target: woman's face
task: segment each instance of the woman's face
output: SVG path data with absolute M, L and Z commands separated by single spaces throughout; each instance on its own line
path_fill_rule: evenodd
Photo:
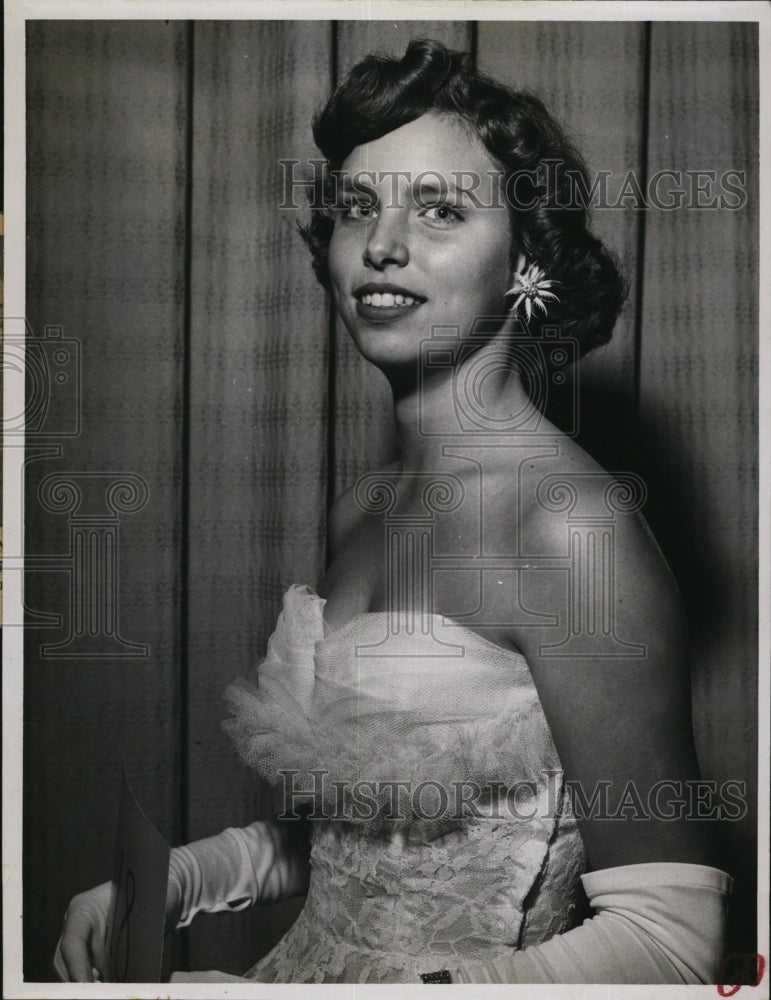
M 345 324 L 364 357 L 384 368 L 416 362 L 421 344 L 436 326 L 459 328 L 460 337 L 467 338 L 476 317 L 505 314 L 504 294 L 511 285 L 511 225 L 504 198 L 500 194 L 500 174 L 481 142 L 456 118 L 430 113 L 370 143 L 355 148 L 343 164 L 340 191 L 342 205 L 337 214 L 329 252 L 329 269 L 333 297 Z

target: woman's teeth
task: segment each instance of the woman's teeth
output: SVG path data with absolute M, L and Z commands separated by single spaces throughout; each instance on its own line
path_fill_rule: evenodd
M 399 294 L 383 293 L 374 293 L 362 296 L 361 300 L 364 305 L 389 307 L 398 306 L 410 306 L 414 305 L 416 300 L 409 296 Z

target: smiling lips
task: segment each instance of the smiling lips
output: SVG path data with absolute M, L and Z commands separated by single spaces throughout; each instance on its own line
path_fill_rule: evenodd
M 426 301 L 423 297 L 402 287 L 386 283 L 370 283 L 361 286 L 355 290 L 354 295 L 357 301 L 356 308 L 357 314 L 362 318 L 373 321 L 385 321 L 403 316 L 407 310 L 416 308 Z
M 414 305 L 416 301 L 414 297 L 399 294 L 385 293 L 374 293 L 361 296 L 361 300 L 365 305 L 382 306 L 386 307 L 395 305 L 402 306 L 410 306 Z

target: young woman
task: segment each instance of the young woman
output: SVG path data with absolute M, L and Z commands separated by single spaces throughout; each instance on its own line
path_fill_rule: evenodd
M 634 477 L 613 479 L 536 407 L 577 356 L 608 340 L 625 292 L 613 259 L 590 233 L 576 196 L 586 179 L 581 161 L 537 98 L 511 91 L 471 69 L 467 57 L 432 42 L 412 42 L 402 60 L 371 56 L 356 66 L 317 119 L 314 136 L 330 167 L 305 234 L 317 270 L 359 351 L 389 377 L 401 455 L 391 467 L 365 477 L 336 502 L 330 516 L 330 566 L 319 592 L 291 587 L 265 659 L 253 676 L 230 687 L 228 729 L 245 761 L 286 793 L 285 815 L 173 850 L 168 902 L 168 927 L 183 926 L 202 910 L 231 909 L 308 893 L 297 924 L 245 977 L 262 982 L 477 982 L 691 983 L 712 981 L 719 961 L 729 877 L 719 869 L 706 828 L 675 803 L 698 773 L 691 735 L 687 660 L 678 594 L 669 570 L 636 508 Z M 103 970 L 108 885 L 73 899 L 55 961 L 64 978 L 90 980 Z M 176 978 L 227 980 L 221 973 L 191 973 Z

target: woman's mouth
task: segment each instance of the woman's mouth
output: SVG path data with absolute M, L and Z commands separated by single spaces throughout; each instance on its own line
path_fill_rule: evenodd
M 403 317 L 411 310 L 418 308 L 426 299 L 409 290 L 397 286 L 384 284 L 378 285 L 372 283 L 356 289 L 354 293 L 356 300 L 356 311 L 359 317 L 371 322 L 386 322 Z
M 399 294 L 385 293 L 374 293 L 362 296 L 360 301 L 364 304 L 378 307 L 403 306 L 413 306 L 417 300 L 413 297 Z

